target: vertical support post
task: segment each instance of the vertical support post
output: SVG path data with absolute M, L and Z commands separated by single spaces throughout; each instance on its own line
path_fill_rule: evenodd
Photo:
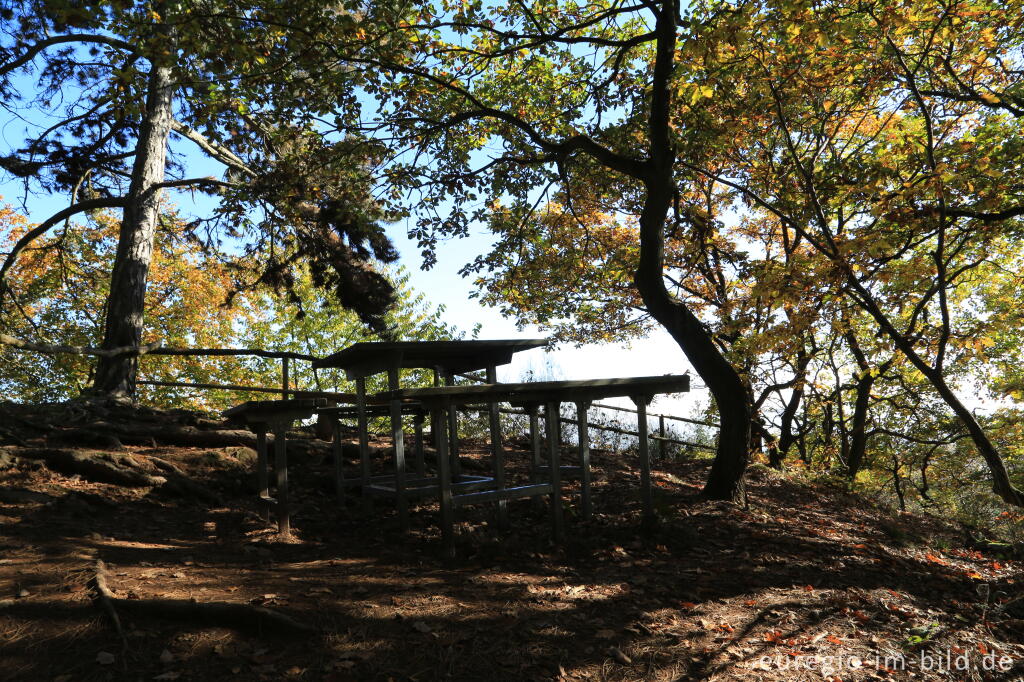
M 269 522 L 269 507 L 265 499 L 269 497 L 268 447 L 267 438 L 267 424 L 254 424 L 253 426 L 256 431 L 257 445 L 257 479 L 259 512 L 263 522 Z
M 424 430 L 425 414 L 423 410 L 417 410 L 414 415 L 414 424 L 415 434 L 414 451 L 416 471 L 419 478 L 426 478 L 426 472 L 424 452 Z
M 357 421 L 360 461 L 360 472 L 364 511 L 368 514 L 372 512 L 373 501 L 369 489 L 371 482 L 371 466 L 368 441 L 368 422 L 366 410 L 366 378 L 361 376 L 356 379 L 356 403 Z
M 504 455 L 499 409 L 497 403 L 492 402 L 488 404 L 489 412 L 489 424 L 492 455 L 493 472 L 496 488 L 502 491 L 505 487 Z M 506 528 L 508 524 L 508 500 L 499 500 L 497 504 L 497 523 L 500 528 Z M 496 374 L 496 366 L 492 365 L 486 368 L 486 383 L 491 384 L 497 383 Z
M 659 456 L 662 461 L 666 461 L 667 459 L 668 450 L 667 449 L 668 445 L 666 439 L 666 420 L 664 415 L 659 415 L 659 436 L 661 439 L 659 442 L 659 449 L 658 447 Z
M 551 499 L 551 518 L 553 539 L 556 543 L 561 541 L 563 537 L 563 526 L 561 496 L 560 443 L 558 437 L 560 414 L 560 405 L 556 402 L 549 402 L 546 406 L 547 433 L 549 442 L 548 455 L 548 461 L 550 481 L 552 488 Z
M 584 401 L 576 402 L 578 429 L 578 438 L 579 458 L 581 470 L 581 482 L 582 516 L 583 520 L 590 520 L 592 513 L 591 492 L 590 452 L 588 414 L 589 403 Z
M 454 557 L 454 513 L 451 486 L 452 482 L 448 456 L 448 439 L 444 416 L 445 411 L 451 408 L 450 401 L 445 400 L 439 409 L 434 410 L 433 418 L 435 423 L 442 427 L 434 434 L 437 456 L 437 475 L 439 479 L 441 524 L 442 539 L 446 555 L 450 557 Z
M 402 420 L 402 405 L 400 399 L 396 398 L 390 401 L 390 416 L 394 454 L 395 478 L 395 495 L 400 527 L 404 530 L 408 530 L 408 506 L 405 491 L 405 471 L 404 436 Z M 388 369 L 388 386 L 390 391 L 399 391 L 399 370 L 397 366 L 393 366 Z
M 436 434 L 440 431 L 441 425 L 436 419 L 440 413 L 436 410 L 430 410 L 430 417 L 431 441 L 435 451 L 438 447 Z M 433 386 L 437 387 L 441 386 L 441 376 L 439 368 L 434 368 L 433 373 Z
M 275 508 L 280 535 L 286 536 L 290 535 L 290 520 L 286 434 L 288 422 L 275 423 L 274 434 L 275 466 L 276 488 L 275 494 L 276 504 Z
M 451 464 L 451 473 L 453 477 L 460 477 L 462 473 L 459 457 L 458 426 L 458 419 L 457 410 L 454 406 L 449 404 L 447 409 L 448 431 L 448 436 Z M 444 370 L 443 375 L 444 384 L 447 386 L 454 386 L 454 376 L 450 373 Z
M 650 396 L 631 396 L 631 400 L 635 403 L 638 413 L 638 441 L 640 464 L 640 477 L 642 508 L 642 523 L 645 528 L 651 527 L 655 521 L 653 507 L 653 502 L 650 471 L 650 458 L 647 417 L 647 405 L 650 400 Z
M 282 357 L 282 399 L 287 400 L 289 397 L 289 385 L 290 381 L 289 376 L 289 357 Z
M 334 470 L 336 493 L 337 498 L 339 502 L 344 502 L 344 489 L 345 485 L 343 465 L 342 459 L 343 455 L 343 450 L 341 440 L 341 429 L 340 420 L 337 416 L 332 416 L 332 455 L 334 462 Z
M 525 404 L 524 411 L 529 415 L 529 428 L 531 448 L 531 459 L 530 480 L 532 484 L 537 484 L 541 482 L 539 472 L 541 465 L 541 437 L 539 423 L 539 413 L 537 404 Z M 539 508 L 542 503 L 540 497 L 533 497 L 535 507 Z

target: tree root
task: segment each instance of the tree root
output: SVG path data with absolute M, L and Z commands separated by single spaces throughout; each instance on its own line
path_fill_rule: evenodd
M 79 475 L 91 481 L 114 484 L 129 487 L 162 487 L 167 481 L 166 477 L 152 476 L 129 468 L 116 461 L 120 458 L 112 454 L 71 449 L 39 447 L 31 448 L 7 447 L 3 448 L 8 454 L 29 459 L 41 460 L 52 470 L 69 475 Z
M 121 599 L 114 596 L 106 583 L 106 568 L 102 560 L 97 560 L 94 577 L 91 583 L 97 596 L 94 600 L 107 614 L 127 647 L 117 610 L 149 617 L 158 617 L 187 622 L 206 627 L 222 627 L 259 635 L 276 634 L 299 634 L 316 632 L 314 628 L 279 612 L 246 604 L 222 602 L 198 602 L 190 600 L 158 599 L 147 600 L 135 599 Z
M 107 585 L 106 578 L 106 568 L 103 560 L 97 560 L 93 577 L 90 581 L 90 585 L 93 589 L 93 600 L 105 613 L 114 627 L 118 636 L 122 643 L 122 653 L 128 650 L 128 642 L 119 617 L 114 605 L 118 601 Z
M 90 481 L 129 487 L 153 487 L 183 498 L 197 498 L 210 503 L 220 503 L 220 498 L 204 486 L 192 481 L 179 467 L 159 458 L 147 457 L 154 467 L 161 471 L 160 475 L 152 475 L 136 469 L 134 461 L 129 456 L 100 452 L 46 447 L 24 448 L 13 447 L 0 447 L 0 460 L 13 460 L 18 457 L 43 461 L 51 470 L 68 475 L 78 475 Z

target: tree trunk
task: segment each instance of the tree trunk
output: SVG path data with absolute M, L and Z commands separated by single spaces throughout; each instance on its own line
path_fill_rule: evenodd
M 776 446 L 771 452 L 770 466 L 777 469 L 782 469 L 782 463 L 796 439 L 793 429 L 796 416 L 804 393 L 806 376 L 806 370 L 812 355 L 801 348 L 798 352 L 796 363 L 796 371 L 791 395 L 785 406 L 781 416 L 780 435 Z
M 870 394 L 875 378 L 869 374 L 865 374 L 856 382 L 856 396 L 849 436 L 850 441 L 847 463 L 848 468 L 847 475 L 851 481 L 855 478 L 863 463 L 866 451 L 867 439 L 866 427 L 869 412 Z
M 872 372 L 866 356 L 860 347 L 855 334 L 851 331 L 845 334 L 845 338 L 851 351 L 857 362 L 859 370 L 855 390 L 855 402 L 849 434 L 850 440 L 847 462 L 847 475 L 850 480 L 854 480 L 862 465 L 866 451 L 867 437 L 866 429 L 870 403 L 870 395 L 876 376 Z
M 678 344 L 695 370 L 705 382 L 716 401 L 720 416 L 720 426 L 717 452 L 703 492 L 710 499 L 745 501 L 743 478 L 748 462 L 754 399 L 746 382 L 723 355 L 705 325 L 681 302 L 671 296 L 664 282 L 664 230 L 675 193 L 675 151 L 670 132 L 673 63 L 675 58 L 677 4 L 669 0 L 660 4 L 655 30 L 657 39 L 651 91 L 649 158 L 645 164 L 643 181 L 646 191 L 640 219 L 640 253 L 634 281 L 648 311 L 669 333 Z
M 862 308 L 872 316 L 882 330 L 917 370 L 922 373 L 951 410 L 962 421 L 978 451 L 985 460 L 991 474 L 993 492 L 1005 502 L 1018 507 L 1024 507 L 1024 492 L 1015 486 L 1010 478 L 1003 459 L 973 414 L 949 386 L 942 371 L 933 367 L 918 354 L 911 340 L 899 332 L 863 285 L 849 272 L 846 278 L 850 286 L 860 297 L 858 301 Z
M 168 137 L 171 128 L 173 93 L 170 66 L 154 64 L 149 75 L 145 117 L 142 122 L 134 162 L 127 206 L 124 211 L 106 307 L 103 349 L 141 345 L 148 272 L 151 262 L 154 238 L 159 215 L 160 190 L 153 187 L 164 180 Z M 121 355 L 112 357 L 101 357 L 97 366 L 92 391 L 98 394 L 116 397 L 134 396 L 138 357 L 134 355 Z

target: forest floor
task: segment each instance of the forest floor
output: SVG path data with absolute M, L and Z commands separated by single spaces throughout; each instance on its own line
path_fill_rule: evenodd
M 587 523 L 577 518 L 578 497 L 571 481 L 565 499 L 568 541 L 558 546 L 550 541 L 547 511 L 528 500 L 510 503 L 511 529 L 497 530 L 490 506 L 460 511 L 457 559 L 442 557 L 434 504 L 413 507 L 411 533 L 400 534 L 390 505 L 380 500 L 369 517 L 357 498 L 339 505 L 331 493 L 328 447 L 305 434 L 292 447 L 293 537 L 282 540 L 257 515 L 251 471 L 253 452 L 243 445 L 187 446 L 188 437 L 144 438 L 145 428 L 167 435 L 169 422 L 214 434 L 220 425 L 187 413 L 7 406 L 0 411 L 0 680 L 709 680 L 1024 679 L 1024 563 L 966 547 L 960 531 L 936 519 L 889 513 L 856 496 L 757 467 L 749 473 L 749 506 L 704 501 L 698 496 L 708 460 L 657 461 L 654 472 L 660 521 L 653 533 L 640 534 L 637 467 L 634 456 L 594 452 L 594 517 Z M 115 485 L 45 453 L 57 447 L 135 468 L 185 475 L 212 496 L 181 486 Z M 110 600 L 97 597 L 97 560 L 105 563 Z M 510 450 L 510 469 L 521 478 L 527 455 Z M 466 465 L 483 462 L 482 448 L 466 447 Z M 263 608 L 292 618 L 284 625 L 265 618 Z M 237 605 L 207 612 L 199 604 Z

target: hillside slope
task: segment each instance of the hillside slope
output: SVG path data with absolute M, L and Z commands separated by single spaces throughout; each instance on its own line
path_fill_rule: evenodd
M 368 519 L 358 498 L 339 505 L 330 491 L 328 447 L 302 433 L 292 446 L 295 538 L 282 541 L 256 515 L 247 435 L 199 415 L 119 407 L 3 405 L 0 413 L 0 680 L 332 680 L 407 679 L 578 680 L 1021 679 L 1024 675 L 1022 563 L 965 547 L 963 535 L 939 520 L 889 514 L 862 499 L 760 469 L 751 472 L 748 509 L 698 498 L 706 461 L 657 462 L 655 474 L 661 523 L 649 537 L 639 535 L 636 462 L 633 457 L 595 452 L 595 519 L 585 524 L 572 513 L 578 502 L 569 485 L 566 545 L 550 544 L 546 511 L 527 500 L 511 504 L 512 529 L 497 531 L 486 508 L 468 510 L 460 518 L 459 556 L 453 563 L 441 560 L 432 506 L 414 507 L 412 532 L 399 534 L 389 505 L 380 501 Z M 39 452 L 67 451 L 153 478 L 118 484 Z M 97 597 L 97 560 L 104 562 L 109 600 Z M 514 475 L 522 477 L 525 453 L 509 453 Z M 472 448 L 465 454 L 469 466 L 483 454 Z

